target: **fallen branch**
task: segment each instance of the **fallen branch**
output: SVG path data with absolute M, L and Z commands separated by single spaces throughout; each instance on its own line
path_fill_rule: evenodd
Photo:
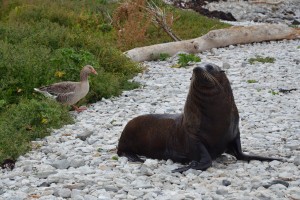
M 264 4 L 277 5 L 283 3 L 283 1 L 272 2 L 265 0 L 256 0 L 252 1 L 249 1 L 249 3 L 254 4 Z
M 279 24 L 267 24 L 265 25 L 258 25 L 242 27 L 232 27 L 224 29 L 215 30 L 211 31 L 204 35 L 200 37 L 193 39 L 174 42 L 159 44 L 148 46 L 131 49 L 131 50 L 124 52 L 124 54 L 134 61 L 139 62 L 152 60 L 156 57 L 163 53 L 168 54 L 171 56 L 175 54 L 180 51 L 191 53 L 197 53 L 214 48 L 225 47 L 231 45 L 240 44 L 244 44 L 256 42 L 269 41 L 273 40 L 294 39 L 300 39 L 300 29 L 289 27 L 287 25 Z

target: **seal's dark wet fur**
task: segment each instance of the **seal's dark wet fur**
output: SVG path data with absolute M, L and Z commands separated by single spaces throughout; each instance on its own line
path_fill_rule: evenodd
M 182 172 L 191 168 L 196 169 L 204 170 L 211 166 L 213 160 L 225 152 L 230 154 L 241 160 L 259 160 L 263 161 L 280 160 L 278 159 L 244 154 L 241 149 L 239 125 L 239 116 L 230 85 L 229 81 L 224 72 L 218 66 L 211 64 L 207 64 L 202 67 L 199 66 L 194 68 L 189 91 L 185 105 L 183 114 L 150 114 L 137 117 L 128 122 L 121 135 L 118 146 L 118 156 L 127 156 L 130 161 L 142 161 L 137 155 L 142 155 L 150 158 L 161 159 L 171 159 L 176 162 L 185 163 L 191 162 L 188 166 L 174 170 L 174 172 Z

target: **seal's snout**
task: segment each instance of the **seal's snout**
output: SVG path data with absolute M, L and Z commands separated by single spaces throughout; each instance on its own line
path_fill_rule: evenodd
M 210 63 L 204 63 L 194 68 L 193 71 L 195 73 L 203 71 L 209 72 L 218 71 L 218 69 L 219 69 L 217 65 Z

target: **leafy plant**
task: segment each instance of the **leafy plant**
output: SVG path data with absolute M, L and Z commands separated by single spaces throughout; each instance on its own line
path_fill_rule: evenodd
M 272 57 L 267 57 L 255 56 L 257 57 L 248 59 L 248 61 L 250 64 L 254 64 L 254 62 L 269 63 L 274 63 L 276 59 Z
M 273 95 L 278 95 L 280 93 L 278 92 L 277 92 L 271 89 L 269 92 L 270 93 Z
M 201 58 L 193 54 L 178 54 L 179 58 L 178 63 L 180 66 L 180 67 L 184 67 L 188 65 L 189 62 L 201 62 Z
M 118 156 L 113 156 L 112 159 L 117 161 L 118 160 Z
M 247 83 L 257 83 L 259 81 L 255 80 L 247 80 Z

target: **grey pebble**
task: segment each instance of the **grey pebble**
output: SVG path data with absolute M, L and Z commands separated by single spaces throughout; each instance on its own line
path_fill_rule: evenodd
M 77 135 L 76 137 L 82 140 L 83 141 L 84 141 L 93 134 L 93 131 L 85 130 L 85 131 Z
M 61 159 L 63 160 L 57 160 L 53 161 L 54 162 L 49 164 L 57 169 L 66 169 L 70 166 L 70 162 L 66 159 Z
M 58 172 L 54 170 L 47 170 L 45 171 L 41 171 L 36 174 L 37 177 L 41 179 L 46 178 L 50 175 L 52 174 L 56 174 Z
M 222 185 L 227 186 L 231 185 L 231 181 L 226 180 L 222 180 Z
M 57 195 L 60 197 L 67 198 L 71 197 L 71 190 L 67 188 L 62 188 L 57 190 Z
M 300 164 L 300 156 L 299 155 L 295 157 L 293 162 L 294 162 L 295 165 L 299 166 Z
M 223 69 L 229 69 L 230 68 L 230 64 L 226 62 L 224 62 L 222 66 Z

